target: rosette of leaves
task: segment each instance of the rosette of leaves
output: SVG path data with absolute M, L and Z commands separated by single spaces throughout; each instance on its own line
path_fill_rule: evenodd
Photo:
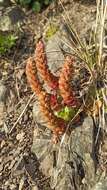
M 55 111 L 54 114 L 59 118 L 61 118 L 65 120 L 65 121 L 69 121 L 74 117 L 78 110 L 77 108 L 73 108 L 66 106 L 59 111 Z

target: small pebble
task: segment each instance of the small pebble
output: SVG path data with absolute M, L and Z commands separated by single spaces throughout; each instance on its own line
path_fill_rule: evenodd
M 16 139 L 21 142 L 23 140 L 24 136 L 25 133 L 23 132 L 18 134 L 17 133 Z
M 33 190 L 38 190 L 38 187 L 37 186 L 33 186 L 32 189 Z

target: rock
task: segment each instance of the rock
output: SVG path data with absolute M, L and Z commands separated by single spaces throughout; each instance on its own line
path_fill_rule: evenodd
M 7 7 L 11 5 L 11 4 L 10 0 L 0 0 L 0 7 L 3 7 L 1 8 L 6 7 Z
M 22 10 L 18 7 L 10 6 L 12 7 L 5 8 L 5 11 L 3 15 L 1 15 L 0 20 L 0 30 L 3 31 L 14 31 L 18 26 L 18 24 L 21 24 L 23 22 L 24 18 L 24 14 Z
M 38 190 L 38 187 L 37 186 L 33 186 L 32 189 L 33 190 Z
M 92 189 L 93 190 L 107 190 L 107 178 L 106 178 L 102 180 L 97 183 Z
M 72 133 L 71 138 L 71 147 L 74 151 L 75 148 L 75 152 L 79 152 L 78 153 L 81 157 L 85 156 L 83 155 L 84 151 L 86 153 L 90 153 L 91 155 L 92 140 L 93 126 L 93 122 L 91 118 L 89 117 L 85 118 L 85 119 L 81 127 L 80 126 L 75 129 Z
M 50 177 L 49 176 L 51 177 L 52 175 L 53 169 L 52 165 L 53 167 L 53 156 L 51 155 L 47 155 L 43 160 L 41 163 L 41 164 L 40 168 L 43 173 L 46 177 Z M 47 165 L 45 164 L 48 163 Z
M 13 26 L 11 25 L 11 21 L 9 17 L 7 15 L 3 15 L 0 19 L 0 27 L 1 31 L 8 31 L 13 30 Z
M 33 142 L 31 149 L 33 153 L 34 152 L 38 158 L 39 159 L 43 160 L 45 156 L 46 156 L 49 151 L 51 147 L 51 135 L 47 135 L 47 131 L 44 132 L 46 133 L 42 132 L 40 134 L 38 129 L 37 131 L 37 127 L 34 131 Z
M 56 74 L 61 67 L 62 67 L 64 58 L 63 52 L 62 54 L 60 47 L 61 45 L 61 41 L 59 37 L 59 33 L 56 33 L 53 37 L 52 36 L 48 42 L 47 41 L 46 48 L 48 63 L 49 67 L 51 71 L 55 74 Z
M 16 186 L 15 184 L 11 184 L 10 187 L 11 190 L 15 190 Z
M 36 101 L 33 106 L 33 115 L 34 121 L 41 125 L 42 126 L 46 126 L 46 124 L 43 114 L 40 110 L 39 106 L 39 102 L 37 101 Z
M 59 21 L 56 21 L 55 25 L 54 22 L 51 24 L 54 28 L 54 24 L 57 29 L 58 27 L 58 29 L 48 40 L 48 42 L 46 38 L 46 50 L 46 51 L 48 63 L 50 70 L 56 75 L 58 75 L 59 71 L 59 70 L 62 66 L 64 62 L 64 54 L 62 50 L 60 49 L 62 49 L 66 52 L 72 52 L 68 30 L 66 28 L 67 26 L 62 23 L 56 23 Z M 44 40 L 46 37 L 45 34 L 48 29 L 49 26 L 51 26 L 47 24 L 46 28 L 45 29 L 44 36 Z
M 23 21 L 25 17 L 25 15 L 23 11 L 21 11 L 23 10 L 16 6 L 12 8 L 8 13 L 8 15 L 11 21 L 12 25 L 14 25 L 18 23 L 23 22 Z
M 101 175 L 101 171 L 99 169 L 99 174 L 95 175 L 95 161 L 93 155 L 93 122 L 91 118 L 87 117 L 81 125 L 76 127 L 72 132 L 70 136 L 65 135 L 65 137 L 62 142 L 57 144 L 57 145 L 52 144 L 51 139 L 51 135 L 48 136 L 46 131 L 45 130 L 42 134 L 38 132 L 36 128 L 35 131 L 33 139 L 32 151 L 35 153 L 38 158 L 40 162 L 40 167 L 45 176 L 51 177 L 51 188 L 57 190 L 59 189 L 64 190 L 69 190 L 71 189 L 75 190 L 75 186 L 76 184 L 76 188 L 81 187 L 81 189 L 87 190 L 91 190 L 95 184 L 97 184 L 98 179 L 97 175 Z
M 21 133 L 17 134 L 16 139 L 21 142 L 23 141 L 25 133 L 22 131 Z
M 19 184 L 19 190 L 22 190 L 24 185 L 24 179 L 22 177 Z

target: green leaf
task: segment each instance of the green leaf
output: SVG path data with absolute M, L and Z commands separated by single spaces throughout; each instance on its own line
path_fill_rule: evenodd
M 61 110 L 60 111 L 53 113 L 58 117 L 64 119 L 66 121 L 70 121 L 70 119 L 71 119 L 75 116 L 77 109 L 73 108 L 70 108 L 66 106 Z
M 47 5 L 50 3 L 50 0 L 44 0 L 44 4 Z
M 20 4 L 23 6 L 29 5 L 31 2 L 31 0 L 20 0 Z
M 46 35 L 45 33 L 46 40 L 49 40 L 58 30 L 58 26 L 54 24 L 50 24 L 47 28 L 46 31 Z
M 38 13 L 39 11 L 40 13 L 41 8 L 41 4 L 37 1 L 33 3 L 32 8 L 33 11 Z
M 105 113 L 107 113 L 107 104 L 104 109 Z
M 11 48 L 15 45 L 17 37 L 12 34 L 4 35 L 5 34 L 0 34 L 0 54 L 4 54 L 5 53 Z

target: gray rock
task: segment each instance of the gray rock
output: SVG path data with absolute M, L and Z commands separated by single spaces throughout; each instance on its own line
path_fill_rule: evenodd
M 0 16 L 0 30 L 3 31 L 10 31 L 15 30 L 18 26 L 18 24 L 21 24 L 23 22 L 24 18 L 24 14 L 22 10 L 18 7 L 10 6 L 12 7 L 5 8 L 5 12 Z
M 107 190 L 107 178 L 106 178 L 102 180 L 97 183 L 92 189 L 93 190 Z M 90 188 L 90 190 L 91 190 L 91 189 Z
M 38 190 L 38 187 L 37 186 L 33 186 L 32 189 L 33 190 Z
M 59 33 L 56 33 L 55 35 L 51 37 L 49 41 L 47 42 L 46 47 L 47 56 L 48 62 L 49 67 L 51 71 L 55 74 L 57 74 L 58 70 L 62 67 L 64 58 L 63 52 L 62 54 L 60 47 L 61 45 L 61 39 L 59 37 Z
M 25 17 L 25 15 L 23 11 L 21 11 L 23 10 L 18 7 L 16 6 L 12 8 L 8 13 L 8 15 L 11 21 L 11 23 L 15 25 L 16 24 L 19 22 L 23 22 L 23 21 Z
M 0 0 L 0 7 L 2 7 L 2 8 L 10 6 L 11 4 L 10 0 Z
M 45 126 L 46 128 L 46 122 L 42 112 L 41 112 L 39 107 L 39 103 L 40 102 L 36 101 L 33 106 L 33 115 L 34 121 L 40 125 L 41 126 Z
M 103 183 L 102 181 L 102 186 L 98 182 L 98 179 L 101 174 L 100 171 L 98 175 L 99 176 L 95 175 L 95 164 L 94 160 L 92 156 L 93 142 L 93 123 L 92 118 L 88 117 L 84 120 L 83 124 L 75 128 L 72 132 L 70 136 L 66 135 L 62 137 L 62 141 L 56 145 L 52 144 L 51 139 L 52 135 L 47 132 L 47 130 L 43 131 L 39 134 L 39 128 L 35 130 L 33 141 L 32 150 L 37 156 L 41 163 L 40 167 L 44 174 L 47 176 L 51 177 L 51 188 L 57 190 L 59 189 L 64 190 L 71 190 L 69 189 L 75 190 L 75 186 L 78 190 L 90 190 L 94 187 L 93 186 L 98 183 L 95 187 L 97 188 L 98 185 L 103 189 L 96 189 L 97 190 L 103 190 L 104 185 L 105 188 L 105 182 Z M 55 161 L 56 159 L 56 163 L 55 165 Z
M 13 27 L 11 25 L 11 21 L 9 17 L 5 15 L 3 15 L 0 19 L 0 27 L 1 31 L 8 31 L 13 29 Z

